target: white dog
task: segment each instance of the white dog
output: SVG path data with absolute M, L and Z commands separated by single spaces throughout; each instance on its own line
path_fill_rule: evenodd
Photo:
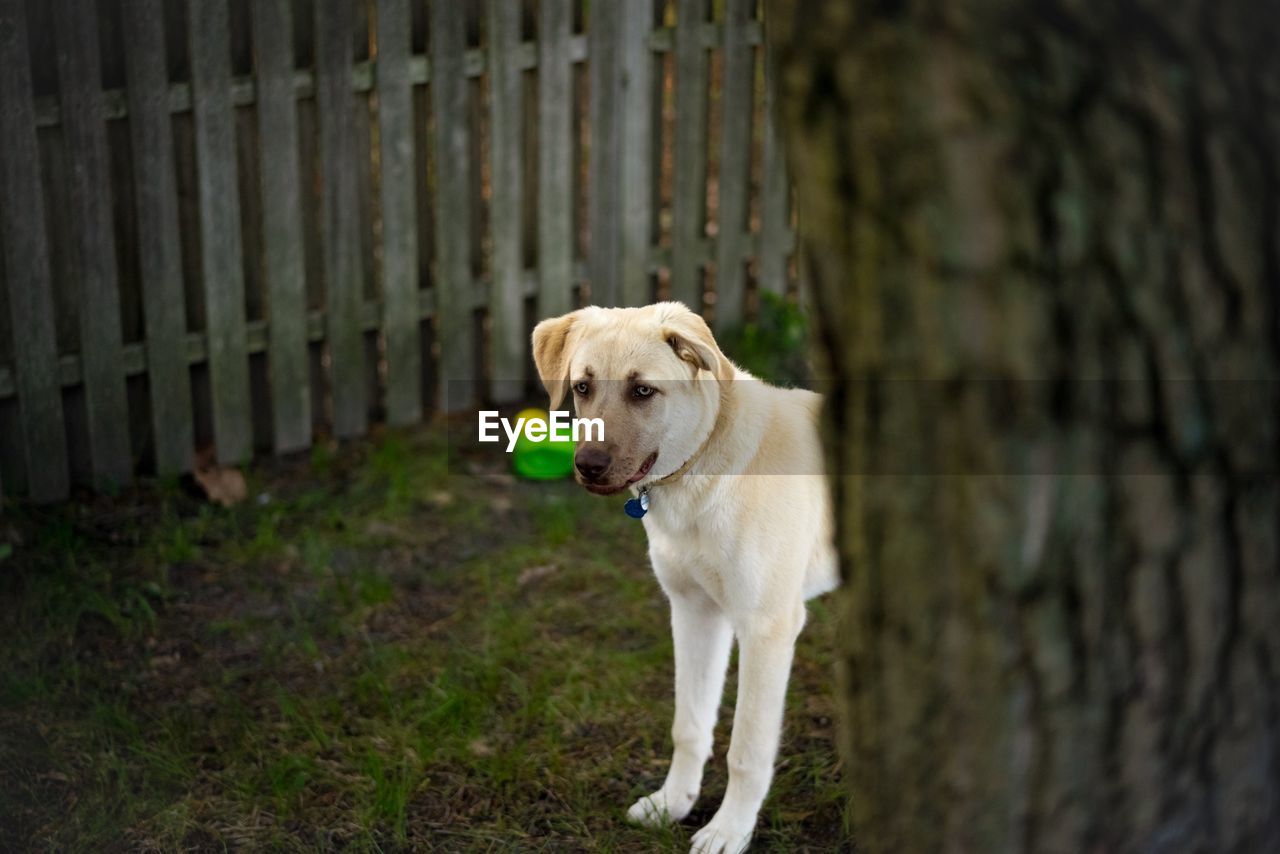
M 641 823 L 679 821 L 688 815 L 699 793 L 704 765 L 711 753 L 714 728 L 733 638 L 739 643 L 739 689 L 728 756 L 729 784 L 719 811 L 693 838 L 693 853 L 741 852 L 748 845 L 773 772 L 794 645 L 805 620 L 805 600 L 835 587 L 838 579 L 832 541 L 832 522 L 817 425 L 820 397 L 812 392 L 771 387 L 731 363 L 718 347 L 704 320 L 681 304 L 668 302 L 635 309 L 588 308 L 539 323 L 531 336 L 536 365 L 556 410 L 571 389 L 579 416 L 604 419 L 604 440 L 579 443 L 575 457 L 578 481 L 597 495 L 632 490 L 627 513 L 643 516 L 653 569 L 671 604 L 676 676 L 674 751 L 664 786 L 630 806 L 628 818 Z

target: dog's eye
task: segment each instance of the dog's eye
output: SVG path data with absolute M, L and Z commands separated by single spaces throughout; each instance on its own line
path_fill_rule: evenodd
M 574 391 L 581 396 L 585 396 L 589 394 L 590 388 L 589 384 L 586 382 L 580 382 L 574 385 Z
M 643 385 L 638 385 L 633 390 L 633 396 L 640 398 L 645 398 L 651 396 L 654 390 L 650 387 Z

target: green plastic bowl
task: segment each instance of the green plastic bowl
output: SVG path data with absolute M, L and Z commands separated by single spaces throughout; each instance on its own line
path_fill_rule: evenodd
M 575 447 L 567 425 L 558 435 L 536 442 L 528 438 L 527 434 L 523 429 L 518 437 L 512 456 L 513 471 L 520 477 L 532 480 L 554 480 L 571 476 L 573 472 Z M 545 422 L 549 421 L 549 414 L 544 410 L 530 408 L 520 412 L 517 417 L 525 419 L 539 419 Z

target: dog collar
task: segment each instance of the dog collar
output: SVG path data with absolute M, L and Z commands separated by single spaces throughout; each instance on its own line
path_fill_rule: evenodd
M 725 397 L 725 389 L 721 385 L 721 405 L 716 420 L 710 432 L 692 456 L 687 459 L 677 470 L 666 476 L 641 487 L 638 496 L 629 499 L 624 506 L 624 512 L 631 518 L 639 519 L 646 515 L 650 505 L 649 493 L 651 487 L 668 483 L 680 478 L 687 472 L 706 449 L 719 426 L 724 413 Z
M 683 476 L 700 456 L 710 441 L 710 434 L 708 437 L 693 455 L 674 472 L 662 478 L 647 484 L 640 488 L 639 495 L 628 500 L 624 506 L 624 512 L 631 518 L 640 519 L 648 512 L 650 502 L 649 495 L 651 487 L 669 483 Z
M 629 499 L 624 506 L 624 512 L 631 518 L 640 519 L 648 512 L 650 502 L 649 495 L 651 487 L 671 482 L 681 477 L 687 472 L 702 453 L 710 440 L 709 436 L 693 455 L 674 472 L 666 476 L 641 487 L 638 496 Z

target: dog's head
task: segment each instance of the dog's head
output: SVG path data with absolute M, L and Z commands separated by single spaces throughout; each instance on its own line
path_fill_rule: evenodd
M 580 441 L 575 456 L 576 479 L 592 492 L 605 495 L 671 475 L 697 452 L 714 427 L 720 404 L 720 383 L 731 382 L 736 369 L 718 347 L 705 321 L 679 302 L 664 302 L 641 308 L 619 309 L 587 308 L 540 322 L 532 333 L 535 364 L 550 397 L 550 409 L 559 409 L 567 393 L 572 393 L 578 418 L 600 418 L 604 426 L 604 441 Z

